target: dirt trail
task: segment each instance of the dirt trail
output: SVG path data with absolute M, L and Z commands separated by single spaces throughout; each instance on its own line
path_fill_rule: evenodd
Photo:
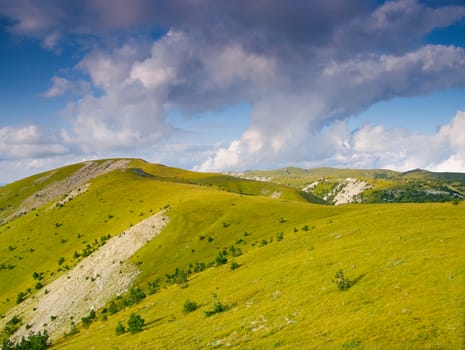
M 77 323 L 93 309 L 101 308 L 110 300 L 123 292 L 127 291 L 139 272 L 135 266 L 126 262 L 132 255 L 161 231 L 168 222 L 168 218 L 160 212 L 139 223 L 107 241 L 100 249 L 81 261 L 70 271 L 44 287 L 41 291 L 9 311 L 4 319 L 0 321 L 0 326 L 15 315 L 21 316 L 23 324 L 15 334 L 12 339 L 17 340 L 31 332 L 36 333 L 45 329 L 47 330 L 52 340 L 62 336 L 70 330 L 72 321 Z M 26 330 L 26 325 L 31 328 Z
M 85 162 L 83 166 L 70 176 L 60 181 L 55 182 L 30 196 L 23 201 L 17 211 L 4 220 L 9 221 L 17 217 L 54 199 L 61 197 L 85 184 L 96 177 L 118 169 L 125 168 L 130 161 L 131 160 L 109 160 L 100 164 L 97 162 L 91 161 Z

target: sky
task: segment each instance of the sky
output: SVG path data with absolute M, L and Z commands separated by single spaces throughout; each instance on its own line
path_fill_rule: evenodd
M 200 171 L 237 171 L 249 169 L 270 169 L 288 166 L 310 167 L 327 166 L 350 168 L 386 168 L 402 171 L 419 168 L 435 171 L 465 171 L 465 4 L 463 0 L 398 0 L 392 1 L 346 0 L 305 1 L 297 0 L 40 0 L 0 0 L 0 184 L 5 184 L 30 175 L 67 164 L 93 159 L 120 157 L 137 157 L 153 162 Z

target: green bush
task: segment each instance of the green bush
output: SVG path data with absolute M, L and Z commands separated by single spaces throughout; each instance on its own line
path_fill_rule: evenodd
M 17 331 L 21 325 L 22 320 L 21 319 L 21 318 L 16 315 L 14 315 L 6 324 L 3 331 L 8 337 Z
M 138 287 L 135 287 L 130 289 L 130 293 L 128 299 L 126 300 L 126 304 L 129 306 L 139 303 L 141 301 L 146 298 L 146 295 L 143 290 Z
M 210 310 L 204 311 L 205 316 L 208 317 L 209 317 L 215 314 L 223 312 L 227 310 L 227 307 L 220 302 L 217 298 L 217 297 L 216 293 L 212 293 L 212 310 Z
M 86 316 L 81 318 L 82 324 L 84 328 L 88 328 L 92 322 L 96 318 L 96 314 L 94 310 L 91 310 L 89 314 Z
M 122 321 L 118 321 L 118 323 L 115 329 L 115 331 L 116 335 L 120 335 L 125 333 L 126 330 L 124 326 L 121 322 Z
M 173 284 L 186 285 L 188 280 L 188 273 L 182 269 L 176 268 L 176 270 L 174 274 L 166 274 L 166 283 L 169 284 Z
M 240 266 L 236 261 L 232 261 L 230 266 L 230 270 L 234 270 L 240 267 Z
M 341 269 L 337 271 L 335 275 L 335 279 L 333 281 L 336 285 L 336 286 L 339 290 L 344 291 L 348 290 L 351 286 L 351 281 L 344 276 L 344 273 L 342 269 Z
M 49 336 L 46 330 L 43 333 L 31 334 L 26 338 L 24 336 L 19 343 L 15 344 L 6 339 L 3 341 L 2 348 L 4 350 L 43 350 L 48 348 L 52 345 L 48 340 Z
M 230 253 L 232 257 L 237 257 L 242 255 L 243 254 L 240 248 L 232 246 L 230 247 L 229 248 L 229 253 Z
M 157 279 L 153 281 L 149 281 L 148 284 L 149 289 L 148 290 L 148 294 L 151 295 L 159 292 L 160 290 L 160 283 L 161 281 L 158 277 Z
M 128 331 L 132 334 L 142 331 L 143 326 L 145 322 L 145 320 L 141 318 L 141 316 L 134 313 L 132 313 L 128 321 Z
M 109 305 L 108 310 L 112 315 L 117 313 L 120 309 L 118 306 L 118 304 L 113 300 L 112 300 Z
M 198 308 L 198 304 L 195 302 L 189 300 L 185 300 L 187 301 L 184 303 L 183 309 L 184 313 L 189 313 L 194 311 Z
M 217 266 L 221 265 L 226 264 L 228 260 L 226 256 L 225 252 L 219 252 L 216 258 L 215 259 L 215 263 Z
M 26 293 L 22 292 L 19 292 L 17 295 L 16 304 L 20 304 L 22 302 L 26 299 Z

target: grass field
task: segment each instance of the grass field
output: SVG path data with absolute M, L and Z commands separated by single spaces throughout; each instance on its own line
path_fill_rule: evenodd
M 30 289 L 34 295 L 33 271 L 45 273 L 44 284 L 63 273 L 65 264 L 71 269 L 81 258 L 73 259 L 74 252 L 84 250 L 87 244 L 108 234 L 112 236 L 166 207 L 170 222 L 162 233 L 144 246 L 130 259 L 142 270 L 134 284 L 146 292 L 145 299 L 114 314 L 97 310 L 97 319 L 87 329 L 78 325 L 79 333 L 53 341 L 53 349 L 198 349 L 221 348 L 256 349 L 457 349 L 465 347 L 465 266 L 463 256 L 465 233 L 465 206 L 448 203 L 347 205 L 338 207 L 314 204 L 290 188 L 251 182 L 218 175 L 193 173 L 135 161 L 130 165 L 154 176 L 143 176 L 131 169 L 117 171 L 95 178 L 87 191 L 58 209 L 47 204 L 0 227 L 0 264 L 16 267 L 0 269 L 0 312 L 4 313 L 14 305 L 17 293 Z M 118 321 L 125 325 L 133 312 L 139 314 L 145 321 L 142 333 L 115 335 Z M 176 269 L 190 271 L 187 283 L 166 284 L 166 275 L 174 273 Z M 340 269 L 351 283 L 348 290 L 340 291 L 333 280 Z M 159 292 L 148 296 L 148 282 L 161 280 Z M 225 309 L 208 317 L 204 315 L 219 301 Z M 183 309 L 187 300 L 198 304 L 198 308 L 187 314 Z M 224 251 L 227 262 L 219 264 L 216 258 Z M 269 194 L 279 190 L 282 198 L 271 198 Z M 203 271 L 195 272 L 195 265 L 206 264 Z M 19 203 L 9 199 L 10 209 Z M 66 258 L 61 266 L 57 263 L 60 257 Z

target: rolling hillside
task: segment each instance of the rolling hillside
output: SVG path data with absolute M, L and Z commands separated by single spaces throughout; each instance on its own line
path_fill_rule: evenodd
M 249 171 L 238 173 L 230 173 L 231 176 L 265 182 L 271 182 L 285 185 L 299 189 L 316 196 L 332 204 L 363 203 L 409 203 L 442 202 L 457 200 L 463 200 L 465 196 L 465 173 L 438 173 L 417 169 L 401 173 L 389 170 L 379 169 L 358 170 L 353 169 L 320 168 L 306 169 L 290 167 L 286 168 L 268 171 Z
M 197 173 L 134 160 L 115 159 L 81 163 L 34 176 L 0 188 L 0 314 L 0 328 L 4 339 L 20 342 L 21 337 L 47 330 L 53 349 L 198 349 L 221 348 L 252 349 L 456 349 L 465 346 L 465 266 L 463 262 L 464 208 L 462 203 L 377 204 L 329 206 L 321 199 L 287 185 L 242 179 L 225 175 Z M 308 182 L 305 171 L 297 170 L 296 178 L 287 182 L 298 188 Z M 137 315 L 144 320 L 143 325 L 132 333 Z M 337 176 L 357 178 L 354 173 Z

